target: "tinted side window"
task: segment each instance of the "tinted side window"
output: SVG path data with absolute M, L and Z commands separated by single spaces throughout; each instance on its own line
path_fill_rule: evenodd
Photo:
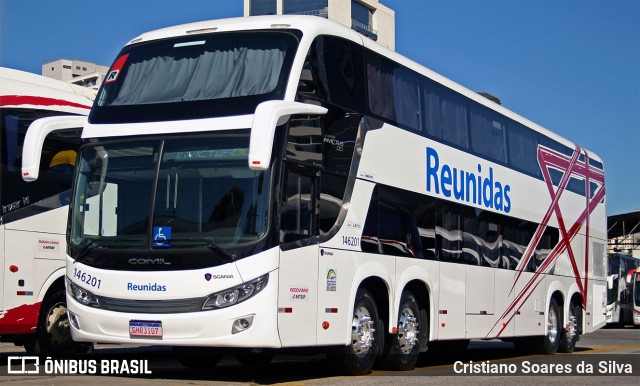
M 439 201 L 436 210 L 436 244 L 438 252 L 438 260 L 459 263 L 464 262 L 462 255 L 462 231 L 461 233 L 463 219 L 462 215 L 462 206 L 445 201 Z
M 430 226 L 429 215 L 425 214 L 428 210 L 419 211 L 421 195 L 385 186 L 378 186 L 374 191 L 363 231 L 362 244 L 362 250 L 366 252 L 387 254 L 386 255 L 420 258 L 434 258 L 435 253 L 434 246 L 430 246 L 432 250 L 425 255 L 425 247 L 432 243 L 427 243 L 424 247 L 422 241 L 427 239 L 429 231 L 425 229 L 420 229 L 418 223 L 422 220 L 422 226 Z M 418 213 L 423 218 L 417 218 Z
M 347 181 L 347 177 L 342 175 L 326 172 L 322 172 L 320 179 L 320 192 L 318 209 L 319 213 L 318 218 L 318 229 L 320 235 L 329 232 L 337 220 L 343 201 Z
M 450 144 L 463 148 L 467 148 L 469 143 L 468 126 L 467 101 L 464 97 L 426 78 L 423 83 L 423 105 L 424 125 L 427 134 Z
M 323 146 L 322 117 L 295 117 L 291 119 L 288 132 L 286 147 L 286 157 L 296 161 L 321 166 L 323 162 Z
M 526 249 L 532 238 L 537 226 L 530 222 L 505 216 L 503 219 L 503 234 L 501 250 L 502 260 L 502 267 L 508 269 L 515 269 L 521 260 Z
M 472 150 L 490 160 L 502 163 L 506 163 L 506 126 L 505 119 L 495 112 L 485 107 L 472 102 L 470 112 L 470 122 Z
M 535 257 L 534 262 L 536 268 L 540 266 L 544 261 L 553 249 L 557 244 L 559 240 L 559 233 L 558 229 L 550 227 L 546 227 L 536 247 Z
M 361 247 L 363 252 L 376 253 L 381 253 L 382 251 L 380 241 L 378 235 L 379 231 L 378 230 L 378 186 L 376 186 L 372 194 L 364 227 L 361 239 Z
M 305 98 L 320 99 L 354 111 L 365 112 L 365 88 L 363 50 L 361 46 L 340 38 L 327 36 L 320 36 L 315 40 L 309 53 L 301 75 L 301 79 L 299 87 L 299 95 Z
M 511 166 L 518 170 L 539 178 L 541 177 L 540 169 L 537 158 L 538 136 L 535 132 L 524 126 L 514 121 L 509 121 L 508 140 L 509 158 L 509 162 Z
M 414 194 L 417 198 L 417 203 L 412 207 L 412 212 L 415 219 L 422 247 L 423 258 L 434 260 L 436 258 L 436 227 L 435 223 L 436 219 L 436 200 L 431 197 Z
M 445 262 L 514 270 L 519 264 L 539 225 L 535 223 L 506 216 L 494 212 L 443 200 L 383 185 L 379 185 L 374 188 L 362 236 L 362 251 L 371 253 L 439 260 Z M 559 241 L 559 232 L 557 228 L 546 227 L 527 264 L 522 270 L 533 272 L 541 265 Z
M 379 188 L 379 213 L 378 217 L 379 223 L 379 235 L 382 246 L 383 253 L 396 256 L 423 258 L 421 241 L 416 222 L 412 212 L 417 203 L 412 193 L 396 189 L 385 187 Z
M 421 131 L 420 104 L 420 76 L 412 71 L 373 52 L 367 52 L 368 107 L 372 114 L 393 122 L 397 125 L 417 132 Z
M 36 119 L 60 114 L 55 112 L 45 111 L 38 112 L 14 110 L 5 110 L 2 114 L 2 141 L 3 145 L 0 172 L 2 177 L 1 186 L 2 215 L 37 202 L 47 198 L 62 194 L 55 202 L 46 206 L 53 208 L 70 204 L 68 191 L 71 186 L 77 153 L 80 143 L 81 128 L 52 132 L 45 139 L 42 150 L 39 179 L 34 182 L 26 182 L 21 179 L 21 167 L 22 145 L 29 125 Z
M 317 211 L 315 207 L 317 203 L 315 199 L 313 170 L 309 168 L 301 167 L 292 163 L 287 163 L 284 179 L 284 185 L 282 193 L 282 200 L 280 225 L 281 227 L 281 242 L 285 243 L 310 237 L 316 235 L 316 215 Z
M 323 123 L 323 166 L 328 171 L 347 175 L 350 169 L 355 147 L 355 143 L 361 117 L 361 114 L 350 113 L 346 110 L 338 108 L 331 108 L 328 113 L 321 118 Z

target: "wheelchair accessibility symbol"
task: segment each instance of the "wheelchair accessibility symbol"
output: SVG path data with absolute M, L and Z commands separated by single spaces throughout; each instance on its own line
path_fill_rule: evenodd
M 154 227 L 153 234 L 154 239 L 152 246 L 155 247 L 170 247 L 170 244 L 172 229 L 170 226 L 164 226 L 160 227 Z

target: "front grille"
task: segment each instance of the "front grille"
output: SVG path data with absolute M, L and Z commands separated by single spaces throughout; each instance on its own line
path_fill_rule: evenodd
M 99 308 L 110 311 L 133 313 L 160 314 L 200 312 L 207 297 L 197 298 L 162 300 L 133 300 L 112 298 L 108 297 L 96 296 L 100 305 Z

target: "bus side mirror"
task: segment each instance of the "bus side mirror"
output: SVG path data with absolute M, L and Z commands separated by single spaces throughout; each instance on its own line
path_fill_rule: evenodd
M 35 120 L 28 128 L 23 145 L 22 154 L 22 177 L 24 181 L 30 182 L 38 179 L 39 173 L 42 149 L 45 138 L 53 131 L 83 127 L 87 121 L 87 116 L 55 116 Z
M 257 107 L 253 119 L 250 137 L 248 165 L 251 170 L 255 170 L 262 171 L 268 168 L 271 158 L 274 137 L 276 128 L 286 122 L 291 115 L 298 114 L 321 115 L 326 114 L 328 110 L 321 106 L 289 101 L 279 101 L 268 101 L 260 103 Z

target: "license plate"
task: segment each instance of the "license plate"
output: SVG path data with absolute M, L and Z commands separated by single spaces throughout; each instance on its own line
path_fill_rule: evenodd
M 162 322 L 158 321 L 139 321 L 132 320 L 129 323 L 130 338 L 131 337 L 157 338 L 162 339 L 163 335 Z

